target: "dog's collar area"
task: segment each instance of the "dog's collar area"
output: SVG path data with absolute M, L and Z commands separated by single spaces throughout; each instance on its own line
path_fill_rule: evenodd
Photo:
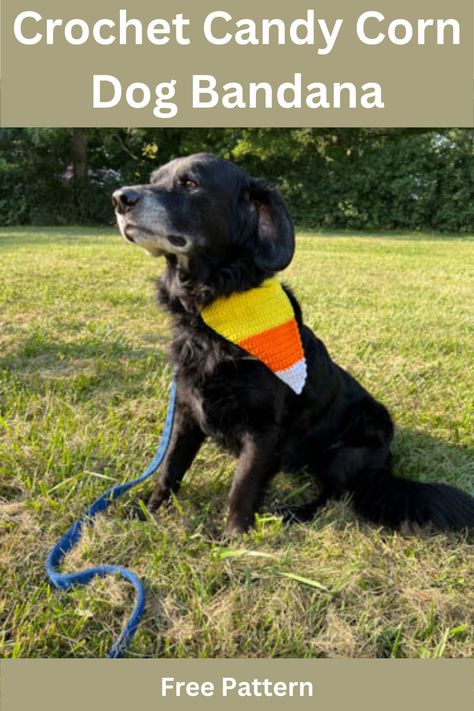
M 258 287 L 226 297 L 220 297 L 201 310 L 201 316 L 207 326 L 229 341 L 237 345 L 250 354 L 264 363 L 277 377 L 288 385 L 295 393 L 300 394 L 304 387 L 307 375 L 307 366 L 300 334 L 291 302 L 277 278 L 273 277 L 265 281 Z

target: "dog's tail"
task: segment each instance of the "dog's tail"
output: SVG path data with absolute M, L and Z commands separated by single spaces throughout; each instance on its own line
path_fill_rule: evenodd
M 465 529 L 474 529 L 474 498 L 453 486 L 441 483 L 426 483 L 395 477 L 388 467 L 381 469 L 368 469 L 359 473 L 348 487 L 356 512 L 374 523 L 386 525 L 393 528 L 399 528 L 405 524 L 411 527 L 430 525 L 441 531 L 457 531 Z

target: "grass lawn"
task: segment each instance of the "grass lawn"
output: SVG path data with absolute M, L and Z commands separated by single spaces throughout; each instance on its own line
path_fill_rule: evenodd
M 154 452 L 164 417 L 171 374 L 164 357 L 170 325 L 154 304 L 154 280 L 164 264 L 127 244 L 113 231 L 86 229 L 0 229 L 0 657 L 103 656 L 128 614 L 133 598 L 129 585 L 110 578 L 66 594 L 49 589 L 43 567 L 48 549 L 94 497 L 112 484 L 140 473 Z M 136 490 L 101 517 L 66 562 L 69 570 L 92 564 L 113 563 L 129 566 L 144 578 L 148 592 L 146 614 L 129 656 L 469 657 L 474 654 L 474 557 L 471 542 L 463 535 L 407 537 L 357 521 L 346 503 L 328 506 L 313 523 L 288 527 L 270 512 L 283 502 L 296 502 L 309 495 L 310 481 L 276 477 L 254 531 L 231 545 L 220 542 L 234 460 L 208 443 L 186 478 L 179 498 L 153 522 L 130 516 L 140 493 Z M 471 238 L 398 235 L 304 235 L 298 238 L 296 258 L 284 275 L 303 305 L 306 321 L 322 337 L 333 356 L 391 409 L 396 421 L 395 466 L 398 473 L 423 480 L 451 482 L 474 494 L 474 463 L 472 451 L 472 325 L 474 242 Z M 293 574 L 318 582 L 326 591 L 293 578 Z

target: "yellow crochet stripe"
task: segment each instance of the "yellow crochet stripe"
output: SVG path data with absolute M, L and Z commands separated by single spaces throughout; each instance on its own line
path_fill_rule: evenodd
M 258 287 L 245 292 L 233 294 L 229 297 L 220 297 L 202 310 L 201 315 L 206 324 L 228 340 L 238 343 L 257 334 L 280 325 L 294 318 L 294 314 L 291 304 L 280 283 L 275 277 L 265 281 Z

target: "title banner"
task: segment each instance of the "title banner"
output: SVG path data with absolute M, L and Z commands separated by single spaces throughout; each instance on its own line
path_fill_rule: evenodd
M 296 0 L 283 4 L 262 0 L 212 0 L 163 0 L 158 4 L 143 0 L 103 0 L 97 3 L 66 3 L 62 0 L 3 0 L 1 23 L 2 42 L 1 121 L 4 126 L 447 126 L 473 127 L 473 5 L 465 0 L 318 0 Z

